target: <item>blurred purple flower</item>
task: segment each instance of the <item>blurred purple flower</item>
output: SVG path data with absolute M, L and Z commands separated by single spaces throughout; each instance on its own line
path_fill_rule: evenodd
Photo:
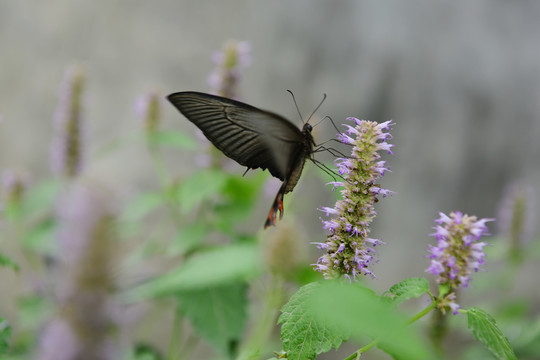
M 441 306 L 441 310 L 450 307 L 454 315 L 458 313 L 459 306 L 455 301 L 455 293 L 459 287 L 465 288 L 469 285 L 471 273 L 478 271 L 484 262 L 485 253 L 483 249 L 488 243 L 479 241 L 481 237 L 488 234 L 487 222 L 495 220 L 485 218 L 478 220 L 476 216 L 469 216 L 458 211 L 452 213 L 448 216 L 440 211 L 440 217 L 436 220 L 435 233 L 431 234 L 437 239 L 437 246 L 430 245 L 428 250 L 431 261 L 426 271 L 437 276 L 437 283 L 447 285 L 450 289 Z
M 498 208 L 498 230 L 500 234 L 510 240 L 510 250 L 516 255 L 521 253 L 524 245 L 530 242 L 535 233 L 537 212 L 536 207 L 537 198 L 536 193 L 533 187 L 529 185 L 514 183 L 507 187 Z
M 19 204 L 24 193 L 29 184 L 29 175 L 27 172 L 19 170 L 5 170 L 2 174 L 2 180 L 4 191 L 4 195 L 6 203 L 11 206 L 16 206 Z
M 243 71 L 251 62 L 251 57 L 250 55 L 251 47 L 249 43 L 244 41 L 228 40 L 223 46 L 221 51 L 217 52 L 212 55 L 212 60 L 216 66 L 214 70 L 208 77 L 207 82 L 211 88 L 211 92 L 224 97 L 236 99 L 238 82 L 239 82 Z
M 161 114 L 161 108 L 162 98 L 158 91 L 152 91 L 138 97 L 135 106 L 136 114 L 141 120 L 147 133 L 151 133 L 155 132 L 158 128 L 160 120 Z
M 325 278 L 336 278 L 342 276 L 348 279 L 354 280 L 361 275 L 374 276 L 369 267 L 373 261 L 376 246 L 383 243 L 380 239 L 369 238 L 369 226 L 376 215 L 374 205 L 379 194 L 386 196 L 393 192 L 380 188 L 376 183 L 388 169 L 385 161 L 381 161 L 378 151 L 384 150 L 388 151 L 393 146 L 385 141 L 392 138 L 387 132 L 393 124 L 390 120 L 380 124 L 375 122 L 348 118 L 355 126 L 346 125 L 349 133 L 352 137 L 342 134 L 338 134 L 338 138 L 345 143 L 353 145 L 351 158 L 340 158 L 336 160 L 339 172 L 344 178 L 344 182 L 332 182 L 333 188 L 342 187 L 341 193 L 342 199 L 336 202 L 334 208 L 324 207 L 320 208 L 327 216 L 332 215 L 332 220 L 323 220 L 323 228 L 330 232 L 324 244 L 317 243 L 317 247 L 325 251 L 324 255 L 319 258 L 314 268 L 322 273 Z
M 85 81 L 85 76 L 83 68 L 79 65 L 74 65 L 67 70 L 59 93 L 59 101 L 56 109 L 55 118 L 55 129 L 54 138 L 51 147 L 51 168 L 54 174 L 73 177 L 79 174 L 82 169 L 83 148 L 82 143 L 83 124 L 82 119 L 82 93 Z
M 55 297 L 58 303 L 59 314 L 47 324 L 40 338 L 37 359 L 118 359 L 117 339 L 113 335 L 118 332 L 117 313 L 122 309 L 114 302 L 112 290 L 115 286 L 113 263 L 115 243 L 113 225 L 113 213 L 110 207 L 110 195 L 97 187 L 73 183 L 67 190 L 59 204 L 58 212 L 59 230 L 58 274 L 55 275 Z
M 212 54 L 212 60 L 216 67 L 208 77 L 207 81 L 211 89 L 210 93 L 229 98 L 237 99 L 237 88 L 241 77 L 242 71 L 251 63 L 250 52 L 250 46 L 248 42 L 243 41 L 229 40 L 223 46 L 221 51 Z M 195 165 L 202 167 L 225 168 L 236 167 L 235 162 L 231 159 L 223 155 L 223 153 L 213 146 L 211 146 L 209 142 L 200 130 L 197 129 L 196 136 L 205 150 L 195 155 L 194 159 Z

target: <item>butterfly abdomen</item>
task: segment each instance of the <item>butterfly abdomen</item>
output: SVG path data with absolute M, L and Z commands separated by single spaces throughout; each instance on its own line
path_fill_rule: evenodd
M 313 140 L 310 130 L 305 127 L 302 132 L 304 139 L 303 143 L 298 149 L 298 155 L 293 157 L 295 163 L 291 164 L 290 171 L 287 183 L 285 188 L 284 194 L 291 192 L 297 184 L 302 173 L 305 163 L 306 159 L 309 158 L 313 150 Z
M 298 159 L 297 163 L 293 165 L 292 170 L 288 179 L 284 192 L 284 194 L 291 192 L 294 189 L 298 182 L 302 173 L 305 163 L 305 159 L 307 158 L 303 156 L 296 158 Z

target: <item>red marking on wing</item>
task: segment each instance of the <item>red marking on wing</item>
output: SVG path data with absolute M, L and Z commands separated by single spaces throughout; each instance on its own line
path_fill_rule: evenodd
M 279 211 L 280 216 L 279 217 L 280 221 L 282 219 L 284 210 L 283 209 L 283 195 L 284 197 L 283 190 L 283 185 L 282 187 L 277 194 L 273 204 L 271 208 L 264 226 L 265 229 L 270 226 L 272 226 L 276 224 L 276 220 L 277 212 Z

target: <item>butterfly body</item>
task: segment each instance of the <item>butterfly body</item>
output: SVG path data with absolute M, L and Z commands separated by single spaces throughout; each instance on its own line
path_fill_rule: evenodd
M 306 159 L 310 157 L 313 150 L 314 142 L 311 132 L 311 125 L 306 123 L 301 130 L 286 119 L 277 114 L 257 108 L 247 104 L 230 99 L 208 94 L 196 92 L 178 92 L 168 96 L 169 101 L 189 120 L 196 125 L 211 142 L 226 155 L 242 165 L 252 169 L 268 169 L 273 176 L 283 181 L 267 219 L 265 227 L 275 224 L 278 210 L 281 218 L 283 213 L 283 196 L 294 189 L 301 175 Z

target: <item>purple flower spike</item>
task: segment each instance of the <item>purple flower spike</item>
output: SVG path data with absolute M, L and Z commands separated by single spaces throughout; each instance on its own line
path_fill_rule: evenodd
M 82 162 L 84 151 L 82 144 L 84 129 L 84 125 L 82 119 L 82 97 L 85 81 L 85 75 L 84 70 L 79 64 L 71 67 L 66 71 L 59 95 L 59 102 L 56 109 L 55 120 L 55 130 L 54 137 L 51 147 L 51 167 L 53 172 L 58 175 L 69 177 L 74 177 L 80 173 L 82 169 Z
M 316 246 L 325 253 L 314 266 L 315 270 L 321 272 L 325 278 L 333 278 L 342 277 L 351 281 L 356 281 L 359 276 L 366 275 L 374 278 L 375 276 L 368 267 L 373 261 L 375 253 L 374 247 L 384 243 L 379 239 L 369 238 L 369 226 L 376 214 L 374 204 L 378 197 L 385 197 L 393 193 L 389 190 L 381 188 L 376 184 L 388 169 L 385 161 L 381 161 L 378 152 L 382 150 L 390 152 L 393 145 L 386 142 L 392 136 L 386 132 L 394 124 L 390 121 L 380 124 L 370 121 L 347 118 L 355 126 L 347 125 L 347 134 L 341 133 L 336 136 L 340 141 L 352 145 L 352 155 L 348 158 L 338 158 L 335 163 L 338 168 L 339 174 L 343 176 L 346 181 L 329 183 L 335 188 L 340 187 L 343 198 L 337 202 L 333 208 L 325 207 L 319 208 L 329 216 L 333 216 L 332 220 L 323 220 L 323 227 L 330 232 L 323 247 L 319 242 Z
M 135 106 L 136 114 L 141 120 L 143 124 L 145 129 L 148 133 L 152 133 L 156 131 L 158 127 L 161 115 L 161 95 L 156 91 L 152 91 L 140 96 L 137 100 Z
M 19 205 L 22 198 L 29 184 L 29 180 L 30 176 L 26 171 L 18 170 L 5 170 L 2 174 L 2 181 L 4 189 L 6 204 L 13 206 Z
M 207 81 L 212 89 L 212 92 L 218 95 L 230 98 L 236 98 L 237 87 L 244 69 L 249 66 L 251 59 L 250 53 L 251 47 L 249 43 L 244 41 L 228 40 L 223 46 L 221 51 L 213 54 L 212 59 L 216 66 L 215 70 L 208 77 Z
M 536 231 L 537 225 L 537 193 L 534 188 L 530 184 L 520 183 L 513 183 L 506 188 L 502 199 L 498 209 L 498 233 L 509 241 L 509 247 L 510 251 L 508 253 L 510 260 L 520 262 L 527 245 L 532 239 Z
M 115 212 L 112 208 L 111 194 L 91 183 L 74 182 L 71 187 L 67 187 L 58 205 L 58 231 L 59 249 L 55 263 L 57 267 L 52 288 L 57 308 L 56 314 L 44 328 L 39 340 L 35 359 L 41 360 L 60 359 L 97 359 L 110 360 L 119 358 L 121 350 L 120 345 L 114 335 L 124 336 L 122 323 L 126 321 L 125 311 L 115 298 L 114 292 L 117 274 L 115 261 L 116 247 L 114 223 Z
M 449 285 L 450 293 L 441 302 L 441 310 L 450 309 L 454 314 L 458 313 L 459 306 L 455 301 L 455 292 L 459 287 L 466 288 L 470 281 L 470 273 L 477 272 L 484 261 L 485 254 L 483 250 L 487 243 L 477 241 L 484 235 L 489 233 L 485 223 L 494 220 L 485 218 L 478 220 L 476 216 L 472 216 L 456 211 L 447 215 L 439 212 L 440 217 L 436 220 L 435 233 L 431 234 L 437 239 L 437 246 L 429 245 L 428 250 L 431 265 L 425 271 L 437 276 L 437 283 Z

